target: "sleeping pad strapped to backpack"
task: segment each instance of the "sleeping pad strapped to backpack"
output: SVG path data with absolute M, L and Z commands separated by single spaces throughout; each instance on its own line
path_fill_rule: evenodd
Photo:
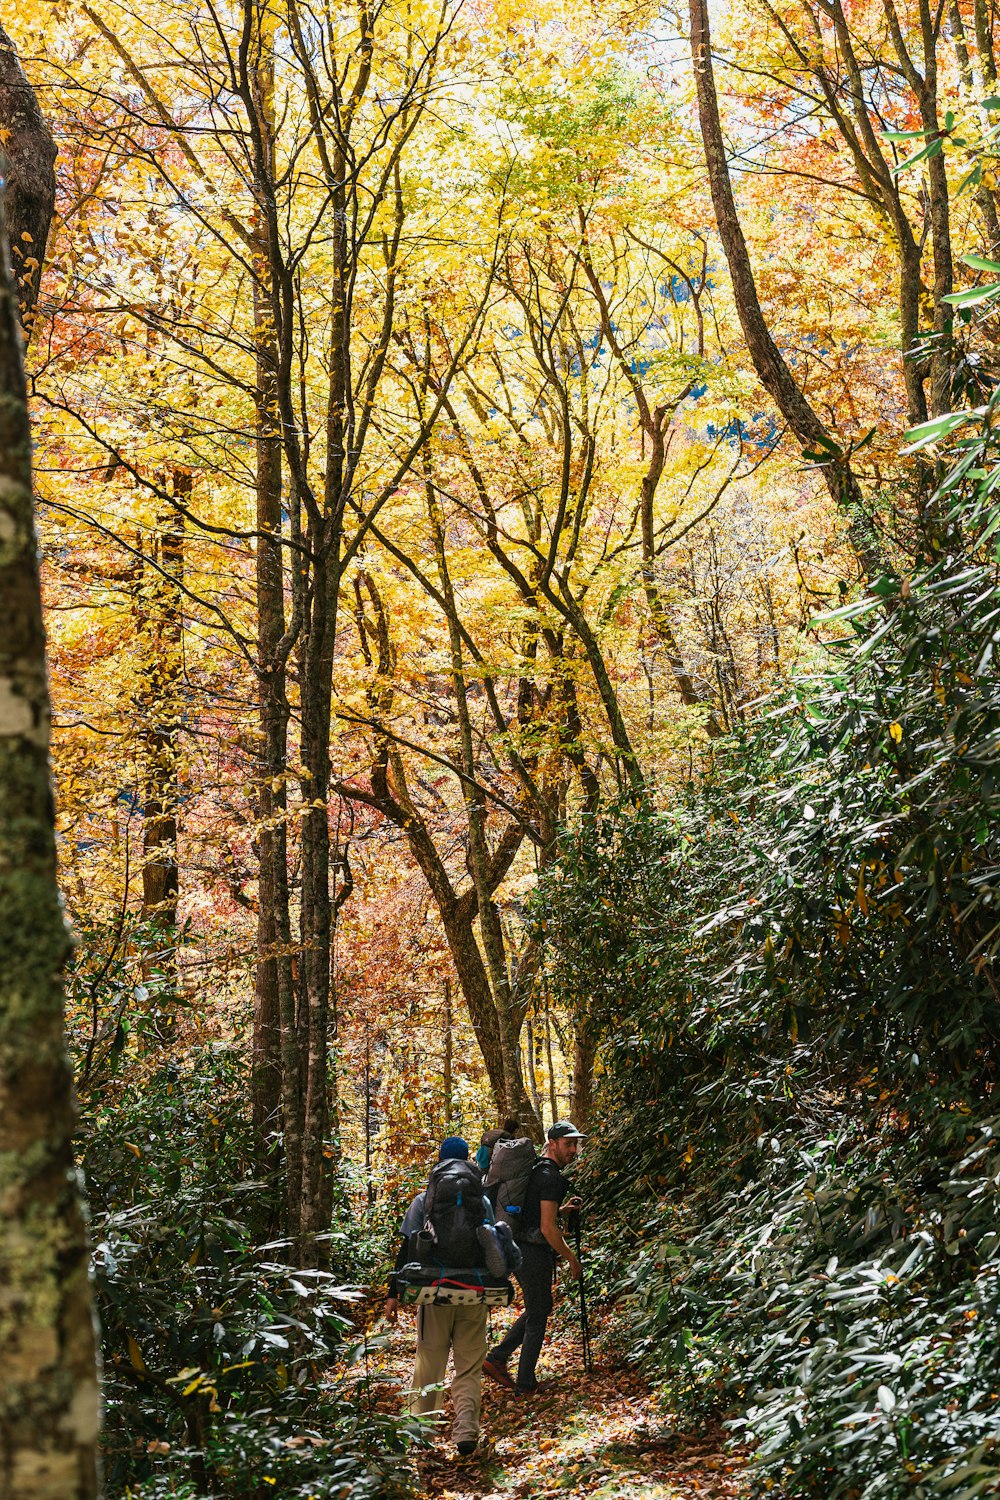
M 410 1260 L 398 1274 L 402 1301 L 412 1303 L 486 1304 L 492 1306 L 507 1306 L 513 1293 L 508 1279 L 489 1272 L 483 1234 L 494 1235 L 488 1224 L 484 1188 L 480 1171 L 468 1161 L 450 1159 L 438 1162 L 432 1170 L 424 1197 L 424 1227 L 408 1239 Z M 489 1258 L 504 1264 L 501 1248 L 493 1244 Z

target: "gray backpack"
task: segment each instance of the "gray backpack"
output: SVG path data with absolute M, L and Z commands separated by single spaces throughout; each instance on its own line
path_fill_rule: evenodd
M 501 1140 L 496 1143 L 486 1178 L 486 1190 L 494 1206 L 497 1224 L 508 1224 L 515 1239 L 535 1243 L 546 1243 L 540 1229 L 523 1232 L 521 1225 L 521 1217 L 531 1176 L 541 1159 L 537 1157 L 534 1144 L 528 1137 L 514 1140 Z

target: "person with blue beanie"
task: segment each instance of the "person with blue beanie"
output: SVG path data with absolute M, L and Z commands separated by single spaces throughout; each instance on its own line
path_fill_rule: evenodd
M 483 1302 L 470 1304 L 422 1303 L 416 1310 L 416 1357 L 407 1406 L 410 1416 L 435 1416 L 441 1412 L 449 1355 L 454 1368 L 450 1391 L 454 1414 L 452 1437 L 461 1458 L 471 1456 L 478 1446 L 480 1429 L 482 1367 L 487 1348 L 487 1307 Z M 389 1282 L 385 1306 L 386 1321 L 396 1322 L 400 1306 L 397 1279 L 408 1259 L 410 1238 L 425 1227 L 425 1191 L 415 1195 L 400 1225 L 400 1246 Z M 469 1162 L 469 1146 L 463 1138 L 451 1135 L 441 1142 L 437 1162 Z M 493 1222 L 489 1200 L 484 1198 L 483 1223 Z

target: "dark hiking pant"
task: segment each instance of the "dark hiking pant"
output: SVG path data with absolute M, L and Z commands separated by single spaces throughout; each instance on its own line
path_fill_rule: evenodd
M 550 1247 L 526 1244 L 522 1247 L 523 1263 L 516 1275 L 523 1293 L 524 1311 L 513 1324 L 504 1338 L 487 1356 L 492 1362 L 506 1365 L 517 1348 L 521 1349 L 516 1382 L 519 1389 L 530 1390 L 536 1385 L 535 1367 L 543 1344 L 548 1319 L 553 1307 L 552 1287 L 555 1258 Z

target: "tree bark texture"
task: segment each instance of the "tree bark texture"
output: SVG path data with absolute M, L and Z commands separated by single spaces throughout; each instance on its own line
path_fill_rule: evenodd
M 255 420 L 256 478 L 256 568 L 259 732 L 258 775 L 258 914 L 252 1061 L 252 1099 L 255 1148 L 261 1173 L 276 1164 L 275 1140 L 282 1135 L 288 1188 L 289 1233 L 296 1234 L 301 1174 L 301 1078 L 295 1036 L 295 1005 L 291 950 L 287 839 L 288 722 L 285 581 L 282 547 L 282 444 L 279 424 L 274 300 L 264 203 L 273 166 L 273 39 L 265 33 L 253 80 L 265 174 L 254 184 L 256 204 L 253 227 L 254 321 L 256 360 Z M 287 1043 L 287 1077 L 282 1048 L 283 1035 Z
M 142 794 L 143 820 L 142 913 L 156 945 L 144 958 L 144 973 L 158 982 L 159 1035 L 166 1040 L 177 1017 L 172 1004 L 177 994 L 177 915 L 179 894 L 178 825 L 180 767 L 179 733 L 183 708 L 183 625 L 184 519 L 182 507 L 189 503 L 193 478 L 188 470 L 175 470 L 171 479 L 179 506 L 166 508 L 158 518 L 152 552 L 142 581 L 139 608 L 147 655 L 141 694 L 144 759 Z
M 958 0 L 950 0 L 949 11 L 952 39 L 962 83 L 969 97 L 975 97 L 977 88 L 970 57 L 964 22 Z M 992 191 L 984 182 L 977 187 L 975 198 L 982 218 L 986 241 L 985 249 L 987 256 L 995 256 L 1000 247 L 1000 221 Z
M 836 444 L 793 377 L 772 336 L 759 301 L 755 280 L 731 185 L 711 57 L 711 42 L 707 0 L 689 0 L 691 43 L 700 124 L 715 215 L 732 280 L 738 315 L 756 373 L 802 447 L 831 454 L 822 471 L 831 497 L 848 518 L 849 534 L 859 563 L 870 580 L 886 571 L 881 549 L 864 509 L 861 492 L 847 456 Z
M 92 1500 L 99 1492 L 97 1449 L 99 1398 L 94 1325 L 89 1286 L 87 1233 L 71 1148 L 74 1119 L 71 1074 L 64 1041 L 64 1004 L 61 971 L 70 950 L 56 879 L 53 800 L 48 761 L 49 706 L 31 477 L 30 437 L 16 290 L 8 258 L 0 206 L 0 600 L 0 948 L 0 1422 L 0 1496 L 5 1500 Z
M 33 90 L 24 75 L 7 32 L 0 23 L 0 126 L 9 133 L 0 149 L 0 167 L 7 182 L 6 209 L 11 264 L 17 280 L 21 319 L 28 336 L 38 295 L 46 244 L 55 200 L 55 174 L 56 147 L 39 109 Z
M 586 1130 L 589 1124 L 593 1100 L 594 1072 L 597 1052 L 596 1038 L 586 1023 L 582 1021 L 577 1024 L 574 1035 L 573 1066 L 570 1113 L 574 1123 L 581 1129 Z

